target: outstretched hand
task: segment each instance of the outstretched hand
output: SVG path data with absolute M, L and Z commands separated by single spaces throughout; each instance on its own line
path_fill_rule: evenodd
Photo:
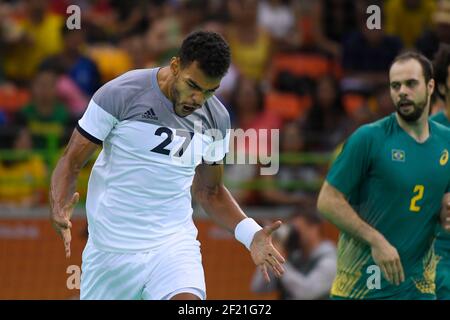
M 281 221 L 276 221 L 257 232 L 255 234 L 250 247 L 251 256 L 254 262 L 260 269 L 266 281 L 270 283 L 270 278 L 268 272 L 270 268 L 277 277 L 281 277 L 284 272 L 284 269 L 282 265 L 285 261 L 283 257 L 279 252 L 273 245 L 272 240 L 272 233 L 280 227 L 282 223 Z
M 75 192 L 71 199 L 62 209 L 58 211 L 52 210 L 51 217 L 52 225 L 63 240 L 66 256 L 66 258 L 69 258 L 71 254 L 70 246 L 71 240 L 71 233 L 70 228 L 73 226 L 70 220 L 75 206 L 79 200 L 79 193 Z

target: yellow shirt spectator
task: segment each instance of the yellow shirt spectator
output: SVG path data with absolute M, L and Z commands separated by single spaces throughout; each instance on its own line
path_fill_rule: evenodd
M 411 2 L 417 2 L 418 4 L 416 8 L 408 8 L 405 0 L 390 0 L 385 2 L 385 14 L 386 22 L 385 26 L 387 33 L 398 36 L 401 38 L 405 47 L 413 47 L 416 41 L 425 30 L 431 26 L 432 22 L 432 16 L 436 8 L 435 0 L 420 0 L 408 1 Z
M 259 29 L 257 37 L 254 43 L 247 43 L 243 42 L 239 39 L 238 30 L 230 30 L 228 34 L 228 38 L 231 50 L 233 63 L 237 68 L 241 74 L 250 79 L 258 81 L 262 79 L 266 70 L 267 65 L 269 61 L 271 52 L 271 40 L 269 34 L 263 30 Z
M 47 169 L 42 158 L 37 155 L 32 155 L 29 159 L 22 161 L 17 161 L 7 166 L 4 162 L 0 162 L 0 203 L 4 204 L 22 206 L 31 206 L 39 204 L 43 200 L 46 188 Z
M 59 53 L 62 49 L 63 43 L 61 32 L 61 28 L 65 22 L 61 16 L 48 13 L 39 24 L 34 24 L 28 20 L 20 21 L 20 27 L 27 40 L 25 40 L 10 49 L 6 54 L 4 67 L 6 76 L 14 79 L 27 80 L 33 76 L 37 68 L 43 59 L 53 54 Z
M 132 61 L 126 51 L 122 50 L 122 49 L 107 45 L 98 45 L 96 46 L 92 46 L 87 49 L 87 54 L 96 64 L 99 70 L 101 77 L 101 81 L 104 83 L 109 81 L 132 69 L 133 69 Z

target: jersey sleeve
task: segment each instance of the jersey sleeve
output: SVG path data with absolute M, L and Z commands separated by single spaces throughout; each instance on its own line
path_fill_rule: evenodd
M 103 142 L 110 132 L 119 121 L 120 117 L 120 111 L 123 110 L 123 100 L 118 96 L 120 90 L 114 90 L 114 81 L 111 81 L 103 86 L 95 93 L 82 117 L 78 122 L 77 129 L 81 134 L 94 143 L 100 144 Z
M 208 146 L 203 156 L 203 161 L 208 164 L 208 163 L 212 163 L 221 161 L 226 155 L 229 151 L 230 137 L 230 130 L 227 130 L 225 136 L 215 140 L 211 143 Z
M 368 126 L 363 126 L 351 135 L 345 143 L 342 150 L 333 163 L 326 178 L 327 182 L 348 197 L 354 190 L 358 188 L 362 180 L 366 177 L 370 164 L 370 151 L 373 132 Z
M 215 125 L 210 129 L 206 133 L 210 142 L 203 152 L 203 162 L 209 164 L 222 161 L 229 151 L 231 128 L 231 123 L 229 114 L 227 110 L 219 100 L 214 96 L 205 106 L 210 110 L 211 118 L 211 122 Z

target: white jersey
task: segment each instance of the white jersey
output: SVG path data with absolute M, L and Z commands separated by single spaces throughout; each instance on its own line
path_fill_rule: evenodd
M 216 97 L 212 97 L 199 109 L 190 115 L 183 118 L 176 115 L 172 104 L 161 91 L 157 82 L 157 73 L 159 69 L 143 69 L 128 72 L 104 85 L 94 95 L 85 113 L 78 123 L 77 130 L 87 138 L 96 143 L 103 143 L 103 148 L 92 170 L 89 181 L 86 206 L 90 239 L 96 247 L 102 250 L 115 252 L 148 251 L 161 246 L 179 233 L 189 233 L 195 238 L 198 232 L 193 223 L 190 191 L 196 166 L 203 161 L 212 162 L 222 160 L 229 149 L 229 137 L 230 121 L 228 112 Z

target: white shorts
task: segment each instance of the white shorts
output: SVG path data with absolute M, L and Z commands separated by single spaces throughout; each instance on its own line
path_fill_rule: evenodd
M 206 291 L 203 268 L 201 260 L 200 243 L 196 240 L 183 238 L 176 242 L 169 243 L 153 251 L 137 253 L 119 253 L 107 252 L 99 250 L 89 240 L 82 254 L 82 270 L 80 292 L 80 299 L 85 300 L 167 300 L 180 293 L 191 293 L 203 300 L 206 299 Z

